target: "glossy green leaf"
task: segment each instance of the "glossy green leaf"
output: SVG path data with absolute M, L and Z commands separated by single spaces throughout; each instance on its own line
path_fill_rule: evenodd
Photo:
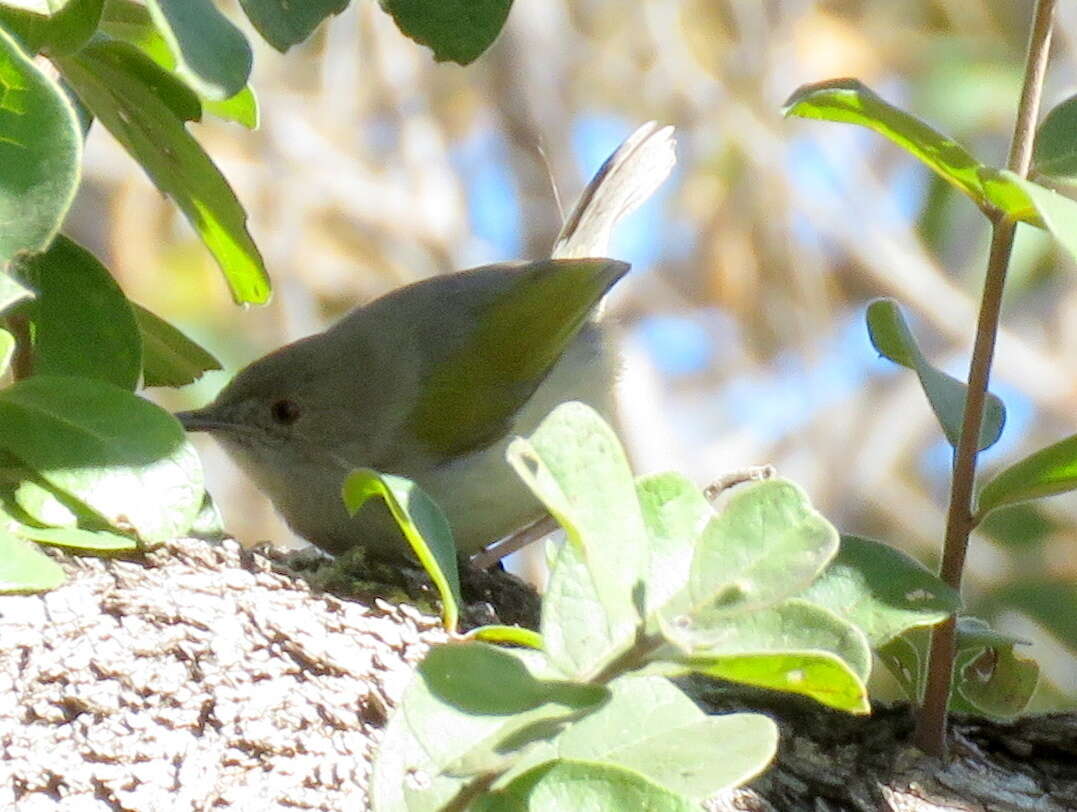
M 575 401 L 558 406 L 528 439 L 517 438 L 508 446 L 507 458 L 521 478 L 566 531 L 567 542 L 579 549 L 609 626 L 609 643 L 614 650 L 630 642 L 641 620 L 639 610 L 641 582 L 648 565 L 648 541 L 631 471 L 620 443 L 611 429 L 593 409 Z M 557 636 L 551 637 L 544 621 L 543 630 L 553 661 L 561 660 Z
M 198 380 L 206 371 L 221 370 L 221 364 L 213 355 L 190 339 L 174 326 L 137 304 L 131 303 L 142 341 L 143 386 L 157 386 L 181 387 Z
M 439 507 L 416 484 L 405 478 L 363 468 L 353 471 L 345 480 L 342 490 L 342 497 L 349 512 L 353 515 L 371 497 L 382 497 L 419 561 L 431 578 L 439 592 L 443 605 L 442 616 L 446 630 L 455 631 L 462 602 L 457 568 L 456 549 L 448 522 Z
M 656 784 L 699 803 L 728 788 L 740 785 L 764 770 L 775 754 L 778 742 L 778 727 L 766 716 L 749 712 L 708 717 L 680 690 L 665 678 L 628 675 L 610 682 L 611 698 L 605 705 L 565 729 L 553 743 L 556 754 L 563 759 L 611 763 L 637 772 Z
M 29 593 L 51 590 L 66 581 L 66 576 L 58 563 L 43 553 L 34 545 L 18 538 L 4 530 L 0 530 L 0 593 Z
M 502 29 L 512 6 L 512 0 L 380 0 L 382 8 L 392 16 L 401 32 L 413 40 L 432 49 L 436 61 L 453 61 L 463 66 L 472 62 L 492 44 Z
M 1026 615 L 1045 629 L 1073 652 L 1077 652 L 1077 584 L 1063 572 L 1039 577 L 1021 578 L 1002 583 L 992 589 L 982 601 L 979 610 L 992 615 L 1015 610 Z
M 967 385 L 930 364 L 923 355 L 896 302 L 889 299 L 878 299 L 869 304 L 866 315 L 867 325 L 872 344 L 882 356 L 915 372 L 949 443 L 955 448 L 959 442 L 963 418 Z M 989 392 L 985 403 L 978 450 L 983 450 L 994 444 L 1000 437 L 1005 421 L 1005 408 L 1001 400 Z
M 911 154 L 978 204 L 983 204 L 985 198 L 977 170 L 982 166 L 971 154 L 952 139 L 935 130 L 919 119 L 888 103 L 856 79 L 838 79 L 805 85 L 794 91 L 783 107 L 783 115 L 857 124 L 874 130 Z
M 52 515 L 65 515 L 65 503 L 83 506 L 109 525 L 129 530 L 145 541 L 167 540 L 186 533 L 201 507 L 203 492 L 202 473 L 198 458 L 178 422 L 161 408 L 117 386 L 91 378 L 34 375 L 0 391 L 0 445 L 39 477 L 41 484 L 19 502 L 36 519 L 48 524 Z
M 0 376 L 4 375 L 9 369 L 16 345 L 14 337 L 11 333 L 6 330 L 0 329 Z
M 1037 130 L 1034 146 L 1032 168 L 1034 173 L 1048 176 L 1054 179 L 1069 182 L 1077 182 L 1077 96 L 1071 96 L 1053 108 L 1044 118 Z
M 748 654 L 713 658 L 694 657 L 681 662 L 686 669 L 712 677 L 809 697 L 826 706 L 853 713 L 869 713 L 870 709 L 866 687 L 861 679 L 846 662 L 836 655 L 820 651 L 806 652 Z
M 932 625 L 942 621 L 962 607 L 959 593 L 942 582 L 931 572 L 906 554 L 880 542 L 856 536 L 843 535 L 838 554 L 819 577 L 797 597 L 826 608 L 853 624 L 863 632 L 872 647 L 881 646 L 908 628 Z
M 597 810 L 647 810 L 651 812 L 692 812 L 699 809 L 698 803 L 659 786 L 635 771 L 605 763 L 558 760 L 538 766 L 520 776 L 477 807 L 484 812 L 496 810 Z
M 690 626 L 699 618 L 743 612 L 773 604 L 807 588 L 838 550 L 838 533 L 812 506 L 802 489 L 787 480 L 772 479 L 742 486 L 734 490 L 722 512 L 707 524 L 693 558 L 688 584 L 661 609 L 662 621 L 670 628 Z
M 253 58 L 251 50 L 244 35 L 219 11 L 211 0 L 147 0 L 147 7 L 158 30 L 162 33 L 179 62 L 177 71 L 199 94 L 211 99 L 223 100 L 234 96 L 244 89 L 250 74 Z
M 102 14 L 103 0 L 70 0 L 62 8 L 50 16 L 14 8 L 10 2 L 0 3 L 0 24 L 16 37 L 30 52 L 69 53 L 84 45 L 96 30 Z
M 21 258 L 14 263 L 18 276 L 37 294 L 28 312 L 34 326 L 33 370 L 35 374 L 80 376 L 98 378 L 132 390 L 138 385 L 142 367 L 142 339 L 133 313 L 126 297 L 107 269 L 89 251 L 59 234 L 45 252 Z
M 1003 506 L 1062 493 L 1077 489 L 1077 434 L 1036 452 L 996 474 L 980 491 L 977 504 L 977 516 L 982 517 L 991 511 Z
M 155 24 L 148 9 L 144 6 L 131 0 L 106 0 L 101 29 L 111 36 L 135 46 L 159 66 L 170 72 L 177 72 L 178 64 L 177 59 L 165 38 Z M 219 118 L 234 121 L 250 129 L 257 128 L 259 121 L 259 108 L 253 89 L 248 85 L 231 97 L 220 101 L 203 96 L 201 106 L 204 111 Z
M 204 111 L 222 119 L 233 121 L 249 129 L 255 129 L 259 126 L 260 116 L 260 111 L 257 98 L 252 88 L 248 85 L 235 96 L 221 101 L 209 100 L 204 101 L 203 105 Z
M 40 71 L 6 31 L 0 28 L 0 133 L 0 242 L 0 269 L 19 252 L 40 250 L 50 243 L 71 204 L 78 184 L 82 152 L 82 135 L 74 110 L 59 86 Z
M 308 0 L 298 3 L 287 0 L 240 0 L 241 5 L 249 20 L 268 43 L 281 52 L 287 51 L 290 47 L 307 39 L 317 26 L 328 17 L 338 14 L 347 7 L 349 0 Z
M 509 644 L 540 650 L 545 646 L 540 634 L 530 629 L 517 626 L 495 625 L 478 626 L 464 635 L 465 639 L 492 643 Z
M 576 709 L 598 706 L 608 698 L 608 691 L 601 686 L 557 680 L 540 680 L 535 678 L 519 659 L 507 650 L 477 642 L 463 642 L 433 647 L 417 669 L 432 695 L 467 713 L 485 715 L 511 715 L 534 709 L 548 702 Z
M 1032 207 L 1020 188 L 1001 176 L 998 171 L 982 164 L 952 139 L 935 130 L 919 119 L 888 103 L 856 79 L 836 79 L 805 85 L 794 92 L 783 106 L 784 115 L 856 124 L 876 131 L 915 157 L 946 181 L 965 194 L 985 211 L 996 208 L 1017 219 L 1039 224 Z
M 1003 171 L 1000 175 L 1020 188 L 1028 195 L 1044 226 L 1061 246 L 1073 257 L 1077 259 L 1077 202 L 1039 184 L 1023 179 L 1011 172 Z
M 645 616 L 665 604 L 672 596 L 686 585 L 696 545 L 706 525 L 714 516 L 714 511 L 698 487 L 684 476 L 673 472 L 641 477 L 636 480 L 636 490 L 649 538 L 649 563 L 645 599 Z
M 990 167 L 983 167 L 978 171 L 985 195 L 989 203 L 1012 219 L 1045 229 L 1044 223 L 1032 199 L 1021 183 L 1016 182 L 1017 176 L 1004 170 L 1000 170 Z
M 101 23 L 101 30 L 110 36 L 135 46 L 165 70 L 174 71 L 177 65 L 177 61 L 162 33 L 158 30 L 147 7 L 134 0 L 106 0 Z
M 21 525 L 13 531 L 19 536 L 34 541 L 81 551 L 90 551 L 102 553 L 130 552 L 138 549 L 138 544 L 136 540 L 126 536 L 106 531 L 93 531 L 75 527 L 57 527 L 43 528 L 26 525 Z
M 173 105 L 160 98 L 146 78 L 150 74 L 161 85 L 168 85 L 173 79 L 133 47 L 118 41 L 93 42 L 77 54 L 60 61 L 65 76 L 94 114 L 143 167 L 160 189 L 174 199 L 218 262 L 237 302 L 265 303 L 270 295 L 269 281 L 261 257 L 246 228 L 246 214 L 226 180 L 184 126 Z

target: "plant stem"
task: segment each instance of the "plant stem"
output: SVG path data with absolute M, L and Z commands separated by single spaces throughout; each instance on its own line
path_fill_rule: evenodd
M 1013 220 L 996 213 L 992 217 L 992 237 L 970 370 L 961 434 L 954 458 L 951 493 L 940 575 L 948 585 L 959 590 L 971 530 L 974 525 L 972 499 L 984 406 L 998 330 L 1000 308 L 1016 225 Z M 1051 39 L 1055 0 L 1037 0 L 1027 52 L 1025 76 L 1007 163 L 1009 169 L 1022 177 L 1028 177 L 1035 131 Z M 918 714 L 914 743 L 927 754 L 941 757 L 946 755 L 946 718 L 956 650 L 956 617 L 951 617 L 933 631 L 925 692 Z

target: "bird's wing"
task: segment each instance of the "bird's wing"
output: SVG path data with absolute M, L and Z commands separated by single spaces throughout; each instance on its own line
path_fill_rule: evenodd
M 515 414 L 532 395 L 578 333 L 603 296 L 629 269 L 629 264 L 609 259 L 542 260 L 521 266 L 485 268 L 463 273 L 495 273 L 504 277 L 472 288 L 471 328 L 465 338 L 430 368 L 419 399 L 407 420 L 410 435 L 416 437 L 427 452 L 442 460 L 486 446 L 505 435 Z

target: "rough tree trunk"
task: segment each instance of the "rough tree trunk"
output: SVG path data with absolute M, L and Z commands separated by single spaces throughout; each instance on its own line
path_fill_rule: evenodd
M 0 809 L 37 810 L 364 809 L 372 754 L 381 731 L 414 666 L 429 645 L 445 640 L 434 617 L 379 601 L 368 607 L 311 590 L 303 581 L 273 571 L 270 560 L 230 542 L 218 546 L 185 539 L 150 553 L 142 562 L 61 557 L 71 581 L 46 596 L 0 596 Z M 780 721 L 783 737 L 777 764 L 749 787 L 726 794 L 712 805 L 722 810 L 877 809 L 910 810 L 1077 810 L 1077 716 L 1038 716 L 1003 726 L 972 719 L 957 720 L 953 761 L 944 767 L 904 745 L 911 725 L 905 708 L 880 709 L 868 719 L 827 712 L 796 700 L 771 695 L 754 704 Z

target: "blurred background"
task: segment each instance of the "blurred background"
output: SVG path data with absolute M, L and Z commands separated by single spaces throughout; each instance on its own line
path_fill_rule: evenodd
M 560 224 L 551 175 L 567 207 L 607 154 L 639 124 L 652 118 L 677 127 L 679 166 L 650 204 L 622 225 L 612 253 L 635 266 L 610 303 L 621 324 L 625 363 L 621 391 L 622 435 L 639 473 L 678 468 L 703 484 L 741 466 L 769 463 L 802 485 L 839 529 L 885 540 L 933 566 L 944 527 L 950 453 L 913 375 L 876 357 L 863 326 L 863 307 L 875 296 L 893 296 L 903 304 L 928 355 L 954 375 L 965 376 L 987 246 L 987 222 L 971 204 L 881 137 L 854 127 L 781 118 L 781 103 L 801 83 L 852 75 L 961 141 L 986 163 L 1003 163 L 1020 85 L 1031 0 L 638 0 L 518 0 L 494 48 L 469 67 L 434 63 L 429 52 L 404 38 L 374 2 L 356 2 L 285 56 L 273 51 L 251 32 L 261 121 L 257 132 L 211 118 L 190 127 L 237 190 L 276 287 L 270 307 L 236 309 L 215 265 L 181 216 L 99 126 L 89 135 L 85 180 L 67 230 L 104 259 L 131 297 L 175 322 L 219 356 L 226 368 L 179 393 L 160 393 L 171 408 L 201 405 L 241 366 L 275 347 L 322 328 L 354 306 L 412 280 L 492 261 L 546 256 Z M 1077 707 L 1077 494 L 1000 512 L 977 532 L 969 558 L 967 588 L 970 611 L 1027 639 L 1046 676 L 1035 701 L 1038 708 Z M 1002 441 L 981 457 L 986 472 L 1077 431 L 1077 290 L 1071 266 L 1042 233 L 1020 225 L 993 385 L 1010 410 Z M 267 503 L 213 444 L 199 437 L 211 487 L 230 530 L 244 543 L 295 541 Z M 1044 109 L 1077 91 L 1077 5 L 1061 5 Z

